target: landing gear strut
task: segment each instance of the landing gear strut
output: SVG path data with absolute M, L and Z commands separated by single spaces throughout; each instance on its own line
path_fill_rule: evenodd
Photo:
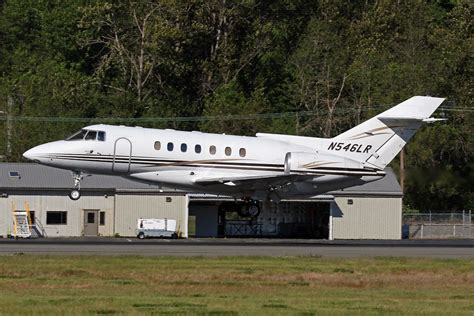
M 74 185 L 74 189 L 70 191 L 69 196 L 70 199 L 73 200 L 77 200 L 81 197 L 80 188 L 80 181 L 81 181 L 83 177 L 81 172 L 73 172 Z

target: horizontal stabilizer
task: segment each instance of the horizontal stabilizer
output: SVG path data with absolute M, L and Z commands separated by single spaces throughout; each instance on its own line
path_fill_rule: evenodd
M 417 117 L 378 117 L 379 120 L 385 122 L 404 121 L 412 121 L 417 122 L 415 121 L 426 123 L 432 123 L 442 121 L 447 121 L 447 119 L 445 118 L 437 118 L 431 117 L 427 118 Z
M 397 118 L 414 119 L 418 118 L 422 119 L 429 118 L 445 99 L 443 98 L 420 96 L 415 96 L 391 108 L 376 116 L 376 117 L 381 118 L 390 118 L 388 117 Z

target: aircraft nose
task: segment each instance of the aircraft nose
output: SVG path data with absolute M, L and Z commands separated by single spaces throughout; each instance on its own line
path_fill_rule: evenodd
M 32 148 L 23 153 L 23 157 L 30 160 L 36 161 L 40 160 L 38 159 L 39 154 L 38 156 L 39 153 L 37 149 L 38 145 L 37 147 Z
M 23 157 L 29 160 L 31 160 L 37 163 L 53 166 L 57 165 L 56 157 L 58 150 L 65 152 L 64 151 L 66 147 L 62 140 L 53 142 L 42 144 L 32 148 L 23 153 Z

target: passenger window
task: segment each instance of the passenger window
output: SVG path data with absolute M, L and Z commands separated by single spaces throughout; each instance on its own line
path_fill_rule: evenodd
M 187 150 L 187 144 L 183 143 L 181 145 L 181 150 L 182 152 L 186 152 Z
M 230 156 L 232 153 L 232 151 L 230 147 L 226 147 L 225 150 L 225 154 L 226 156 Z
M 240 147 L 239 152 L 240 157 L 245 157 L 246 155 L 246 150 L 245 148 L 241 148 Z
M 173 151 L 174 147 L 174 144 L 171 142 L 170 141 L 167 145 L 168 152 L 169 151 Z
M 201 145 L 197 144 L 196 146 L 195 144 L 195 152 L 197 153 L 201 153 Z
M 98 134 L 98 140 L 101 141 L 105 141 L 105 132 L 103 131 L 99 131 Z
M 161 143 L 160 141 L 156 141 L 154 144 L 154 149 L 157 150 L 157 151 L 161 149 Z
M 85 137 L 85 140 L 95 140 L 97 135 L 97 132 L 95 131 L 89 131 Z
M 209 151 L 211 155 L 215 155 L 216 153 L 216 147 L 213 145 L 211 145 L 209 149 Z

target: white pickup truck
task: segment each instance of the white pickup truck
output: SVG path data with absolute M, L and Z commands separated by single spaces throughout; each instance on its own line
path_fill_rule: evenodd
M 179 237 L 176 231 L 177 223 L 175 219 L 143 219 L 141 218 L 137 220 L 137 238 L 142 239 L 149 237 L 165 237 L 172 238 L 174 239 Z

